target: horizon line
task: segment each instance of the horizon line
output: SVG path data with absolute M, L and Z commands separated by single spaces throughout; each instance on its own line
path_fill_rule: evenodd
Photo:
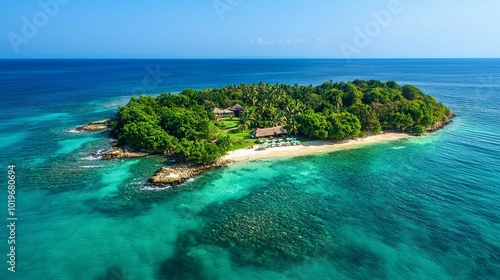
M 413 57 L 390 58 L 349 58 L 321 57 L 216 57 L 212 58 L 208 57 L 203 58 L 203 57 L 198 58 L 194 57 L 159 57 L 153 58 L 129 57 L 127 58 L 119 57 L 48 57 L 34 57 L 30 58 L 0 58 L 0 60 L 264 60 L 268 59 L 283 60 L 348 60 L 346 61 L 355 60 L 434 60 L 457 59 L 470 60 L 474 59 L 478 60 L 485 59 L 500 59 L 500 57 L 419 57 L 411 58 Z

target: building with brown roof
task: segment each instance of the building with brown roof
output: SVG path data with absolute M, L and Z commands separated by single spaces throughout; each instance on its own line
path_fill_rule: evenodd
M 236 116 L 240 116 L 242 112 L 244 112 L 245 109 L 239 104 L 235 104 L 235 105 L 228 109 L 234 112 Z
M 216 107 L 216 108 L 213 109 L 213 113 L 217 116 L 215 117 L 225 117 L 230 116 L 235 114 L 236 113 L 228 109 L 224 110 L 222 110 Z
M 279 137 L 287 134 L 287 131 L 282 127 L 284 126 L 276 126 L 278 127 L 265 128 L 261 128 L 257 129 L 251 134 L 253 138 L 257 138 L 274 137 Z

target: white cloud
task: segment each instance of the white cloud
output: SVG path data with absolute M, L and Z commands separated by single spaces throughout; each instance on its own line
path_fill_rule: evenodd
M 269 41 L 265 40 L 259 37 L 257 40 L 252 40 L 252 43 L 261 44 L 274 44 L 275 42 L 276 41 L 271 41 L 273 40 Z
M 317 42 L 318 42 L 322 44 L 326 43 L 328 41 L 324 38 L 316 38 Z
M 422 26 L 423 25 L 428 28 L 432 28 L 433 26 L 434 25 L 430 22 L 422 22 Z

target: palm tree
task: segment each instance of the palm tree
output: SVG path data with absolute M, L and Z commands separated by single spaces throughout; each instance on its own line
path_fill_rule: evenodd
M 290 118 L 294 117 L 295 115 L 303 113 L 305 106 L 299 100 L 293 99 L 288 99 L 288 102 L 285 108 L 285 110 L 287 113 L 287 117 Z
M 276 105 L 278 105 L 283 104 L 286 100 L 286 94 L 284 90 L 278 87 L 276 87 L 276 88 L 272 93 L 271 97 L 271 101 Z
M 261 105 L 260 107 L 256 107 L 258 108 L 258 112 L 261 118 L 263 119 L 270 116 L 270 115 L 275 109 L 271 103 L 266 99 Z
M 284 115 L 282 111 L 280 111 L 278 115 L 278 124 L 283 126 L 286 125 L 288 118 Z
M 273 127 L 277 126 L 284 125 L 286 124 L 287 120 L 286 116 L 280 111 L 277 111 L 271 115 L 269 125 Z
M 251 120 L 244 116 L 242 116 L 239 121 L 239 127 L 238 125 L 239 130 L 246 130 L 250 127 L 251 123 Z
M 246 112 L 245 110 L 244 117 L 245 119 L 248 124 L 248 127 L 257 127 L 258 125 L 258 119 L 257 114 L 255 108 L 249 108 Z
M 343 105 L 342 96 L 340 95 L 336 95 L 334 98 L 335 105 L 337 109 L 340 109 Z
M 250 103 L 251 103 L 253 107 L 257 106 L 258 102 L 257 96 L 254 96 L 250 97 Z
M 299 130 L 300 125 L 295 119 L 291 119 L 288 123 L 286 127 L 288 133 L 296 135 L 298 132 L 298 128 Z
M 292 105 L 290 100 L 289 100 L 286 105 L 285 108 L 285 112 L 287 117 L 290 118 L 294 116 L 294 109 Z
M 253 85 L 248 86 L 247 90 L 244 91 L 245 97 L 245 98 L 248 102 L 249 103 L 253 104 L 253 106 L 255 106 L 258 100 L 257 88 L 255 84 L 251 84 Z M 255 99 L 255 102 L 252 100 Z
M 278 115 L 275 115 L 271 116 L 271 117 L 269 121 L 269 125 L 270 127 L 274 127 L 279 125 L 279 120 L 277 116 Z

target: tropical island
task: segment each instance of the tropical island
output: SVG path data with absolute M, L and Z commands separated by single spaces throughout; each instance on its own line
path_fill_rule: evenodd
M 155 185 L 177 185 L 204 171 L 227 163 L 227 152 L 245 149 L 255 151 L 284 146 L 300 146 L 302 141 L 317 140 L 338 142 L 356 138 L 378 135 L 383 131 L 419 135 L 436 130 L 449 123 L 454 115 L 448 108 L 434 98 L 412 85 L 399 86 L 395 81 L 382 82 L 375 80 L 356 80 L 352 82 L 326 82 L 318 86 L 306 86 L 278 84 L 271 85 L 263 83 L 198 90 L 186 89 L 178 94 L 163 93 L 156 97 L 148 96 L 133 97 L 127 105 L 120 107 L 116 116 L 108 124 L 112 136 L 117 139 L 116 148 L 102 158 L 106 159 L 161 154 L 175 157 L 180 162 L 177 166 L 161 168 L 149 181 Z

